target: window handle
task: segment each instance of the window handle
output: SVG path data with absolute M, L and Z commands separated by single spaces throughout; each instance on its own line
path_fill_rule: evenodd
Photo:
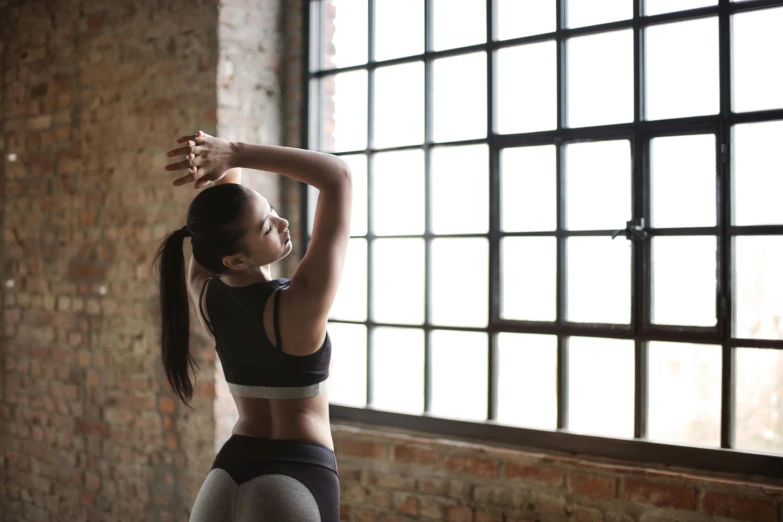
M 639 224 L 635 224 L 633 220 L 625 222 L 627 223 L 625 228 L 614 232 L 610 238 L 614 239 L 622 233 L 628 240 L 642 240 L 648 238 L 648 233 L 645 227 L 644 218 L 640 218 Z

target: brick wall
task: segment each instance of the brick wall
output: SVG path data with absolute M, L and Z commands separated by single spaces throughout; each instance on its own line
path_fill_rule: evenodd
M 282 110 L 281 77 L 283 73 L 280 60 L 282 29 L 281 2 L 277 0 L 229 0 L 220 2 L 218 26 L 219 53 L 218 60 L 217 91 L 218 109 L 217 135 L 225 139 L 264 144 L 281 144 L 283 119 Z M 215 453 L 230 436 L 231 430 L 238 419 L 238 412 L 227 386 L 220 363 L 216 360 L 214 413 L 216 426 Z M 287 218 L 285 205 L 281 197 L 279 174 L 250 170 L 244 170 L 242 182 L 262 194 Z M 272 278 L 286 276 L 286 265 L 273 268 Z
M 0 300 L 0 522 L 80 520 L 185 520 L 213 456 L 237 415 L 210 346 L 195 328 L 191 346 L 199 366 L 193 410 L 184 409 L 167 386 L 159 360 L 157 290 L 148 266 L 160 238 L 181 224 L 192 193 L 168 188 L 163 155 L 173 137 L 199 128 L 230 139 L 300 145 L 302 90 L 300 0 L 235 0 L 216 2 L 0 0 L 0 229 Z M 336 423 L 334 433 L 342 483 L 343 519 L 357 521 L 449 520 L 454 521 L 581 521 L 632 522 L 753 520 L 783 522 L 780 487 L 737 482 L 741 477 L 723 478 L 642 468 L 624 463 L 595 462 Z M 300 254 L 299 184 L 273 175 L 250 172 L 249 183 L 279 205 L 290 224 L 295 250 L 274 276 L 289 276 Z
M 755 482 L 740 477 L 712 476 L 680 470 L 651 469 L 628 463 L 582 459 L 571 456 L 548 454 L 501 445 L 486 445 L 464 440 L 450 440 L 408 431 L 375 428 L 354 423 L 333 423 L 333 432 L 341 482 L 341 519 L 354 522 L 407 522 L 417 520 L 439 520 L 454 522 L 678 522 L 736 521 L 779 522 L 783 519 L 783 483 Z
M 182 224 L 193 191 L 170 188 L 171 174 L 164 172 L 165 152 L 179 135 L 201 128 L 209 133 L 264 143 L 279 143 L 282 132 L 279 81 L 279 2 L 265 0 L 217 2 L 208 1 L 0 0 L 0 104 L 0 197 L 2 284 L 0 363 L 0 521 L 163 521 L 186 520 L 196 493 L 212 461 L 217 439 L 224 435 L 226 418 L 236 414 L 215 393 L 224 382 L 215 369 L 215 353 L 195 327 L 191 347 L 198 366 L 193 411 L 182 406 L 168 387 L 160 361 L 158 295 L 150 263 L 161 238 Z M 280 192 L 274 176 L 251 172 L 247 180 L 277 205 Z

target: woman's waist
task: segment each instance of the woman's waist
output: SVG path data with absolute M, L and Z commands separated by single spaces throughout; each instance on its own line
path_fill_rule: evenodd
M 245 435 L 264 439 L 310 441 L 323 445 L 333 450 L 334 445 L 332 440 L 327 403 L 325 411 L 313 410 L 289 409 L 272 407 L 266 413 L 256 412 L 242 412 L 232 431 L 233 434 Z

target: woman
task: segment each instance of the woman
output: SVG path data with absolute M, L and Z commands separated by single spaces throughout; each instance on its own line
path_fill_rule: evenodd
M 193 300 L 202 326 L 213 341 L 240 416 L 231 436 L 218 453 L 195 500 L 190 522 L 234 521 L 239 522 L 338 522 L 340 497 L 338 471 L 331 434 L 326 390 L 331 352 L 326 319 L 338 289 L 349 236 L 352 192 L 350 172 L 345 162 L 332 155 L 305 150 L 228 141 L 199 132 L 176 140 L 185 145 L 170 151 L 168 157 L 185 155 L 185 160 L 166 166 L 167 171 L 188 171 L 172 183 L 177 187 L 193 183 L 196 189 L 207 187 L 189 205 L 186 224 L 166 238 L 158 253 L 162 317 L 162 357 L 169 383 L 186 405 L 194 393 L 187 367 L 194 362 L 188 349 L 189 325 L 188 295 Z M 271 279 L 270 265 L 288 255 L 292 249 L 287 220 L 281 218 L 260 194 L 241 185 L 241 167 L 280 173 L 320 189 L 310 246 L 290 279 Z M 186 276 L 184 268 L 183 239 L 190 236 L 193 250 Z

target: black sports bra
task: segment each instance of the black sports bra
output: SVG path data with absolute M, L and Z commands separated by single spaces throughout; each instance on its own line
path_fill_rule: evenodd
M 230 287 L 217 277 L 205 282 L 199 302 L 199 308 L 203 318 L 215 338 L 217 351 L 230 392 L 237 396 L 274 399 L 298 399 L 316 396 L 326 390 L 331 354 L 331 342 L 327 331 L 323 344 L 319 350 L 306 356 L 296 356 L 282 352 L 282 341 L 279 330 L 278 315 L 280 291 L 275 294 L 273 321 L 277 346 L 273 346 L 266 334 L 263 323 L 263 311 L 266 302 L 271 293 L 288 285 L 291 279 L 282 278 L 256 283 L 242 287 Z M 202 305 L 206 290 L 206 305 L 210 320 L 206 318 Z

